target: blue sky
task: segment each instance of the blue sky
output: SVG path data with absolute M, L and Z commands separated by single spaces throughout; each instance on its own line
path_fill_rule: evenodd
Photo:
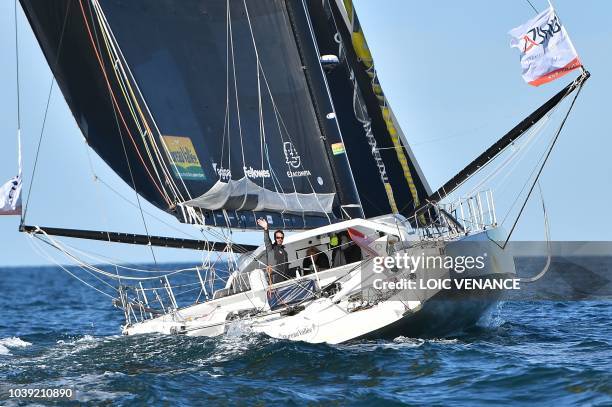
M 539 88 L 530 87 L 522 81 L 517 51 L 509 47 L 508 30 L 523 23 L 535 14 L 526 1 L 419 2 L 404 0 L 354 0 L 374 58 L 383 88 L 432 188 L 436 189 L 493 142 L 571 80 L 573 74 Z M 612 29 L 608 19 L 612 12 L 612 3 L 605 1 L 582 2 L 558 0 L 555 6 L 592 78 L 586 84 L 542 177 L 542 185 L 554 240 L 612 240 L 612 222 L 607 214 L 611 193 L 612 162 L 609 158 L 612 143 L 608 96 L 612 93 L 612 56 L 609 51 Z M 145 233 L 138 210 L 92 178 L 94 173 L 134 203 L 134 194 L 84 145 L 82 137 L 60 92 L 54 87 L 27 218 L 28 224 Z M 18 16 L 24 170 L 27 190 L 51 81 L 50 71 L 20 8 Z M 0 67 L 0 127 L 3 157 L 0 161 L 0 182 L 7 180 L 17 172 L 16 138 L 17 114 L 16 103 L 13 1 L 0 3 L 0 46 L 4 60 Z M 49 262 L 35 253 L 27 237 L 17 232 L 17 217 L 0 217 L 1 265 L 42 264 Z M 84 242 L 69 242 L 77 247 L 129 262 L 152 261 L 149 248 Z M 504 212 L 535 164 L 527 156 L 504 183 L 494 185 L 498 212 Z M 542 240 L 544 233 L 538 194 L 530 202 L 512 239 L 518 240 Z M 156 234 L 198 237 L 199 231 L 181 224 L 145 203 L 145 210 L 155 215 L 146 217 L 150 231 Z M 159 261 L 198 260 L 202 254 L 189 251 L 154 249 Z M 235 237 L 240 241 L 259 244 L 261 235 L 251 233 Z M 546 138 L 534 144 L 531 158 L 538 158 Z M 548 5 L 546 1 L 531 0 L 540 11 Z

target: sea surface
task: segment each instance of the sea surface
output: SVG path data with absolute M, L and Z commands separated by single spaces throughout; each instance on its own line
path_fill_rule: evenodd
M 123 312 L 113 307 L 109 299 L 88 288 L 57 267 L 0 269 L 0 405 L 26 405 L 48 403 L 43 400 L 20 400 L 9 397 L 9 388 L 73 388 L 76 398 L 61 404 L 88 405 L 281 405 L 463 405 L 467 406 L 512 404 L 517 405 L 612 405 L 612 301 L 527 302 L 519 301 L 501 303 L 485 316 L 476 328 L 445 338 L 424 339 L 400 337 L 387 341 L 368 341 L 337 345 L 296 343 L 243 333 L 217 338 L 197 338 L 151 335 L 132 337 L 120 336 Z

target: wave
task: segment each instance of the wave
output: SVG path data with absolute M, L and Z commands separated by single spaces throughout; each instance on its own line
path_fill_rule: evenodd
M 12 337 L 0 339 L 0 355 L 7 355 L 7 356 L 11 355 L 10 350 L 12 348 L 24 348 L 32 345 L 31 343 L 23 340 L 18 337 Z
M 95 341 L 95 338 L 91 335 L 87 334 L 82 337 L 74 340 L 68 341 L 62 340 L 58 340 L 56 343 L 60 345 L 75 345 L 79 343 L 84 343 L 91 342 Z

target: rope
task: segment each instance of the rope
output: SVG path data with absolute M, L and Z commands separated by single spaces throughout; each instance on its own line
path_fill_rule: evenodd
M 99 185 L 96 181 L 98 178 L 94 170 L 93 164 L 86 139 L 84 137 L 84 147 L 87 157 L 90 171 L 93 177 L 94 183 L 96 184 L 94 188 L 98 197 L 97 203 L 102 201 L 102 214 L 103 222 L 108 226 L 109 222 L 108 223 L 107 207 L 104 203 L 104 195 L 100 193 L 100 189 Z M 107 240 L 110 244 L 111 241 L 109 232 L 107 235 Z M 117 277 L 119 277 L 119 272 L 117 267 L 115 267 Z M 119 284 L 121 284 L 121 280 L 119 278 Z M 109 228 L 105 228 L 108 230 Z
M 45 257 L 53 263 L 71 276 L 87 286 L 104 295 L 114 300 L 114 297 L 83 280 L 71 272 L 69 270 L 59 263 L 52 257 L 48 255 L 43 251 L 34 245 L 30 246 L 41 255 Z M 29 236 L 32 241 L 33 243 L 33 237 Z
M 15 40 L 15 48 L 16 70 L 16 86 L 17 108 L 17 119 L 18 129 L 22 128 L 21 127 L 20 101 L 20 87 L 19 64 L 18 39 L 18 31 L 17 8 L 17 0 L 15 0 L 14 3 Z
M 142 277 L 120 276 L 107 272 L 92 265 L 88 264 L 83 261 L 66 249 L 67 245 L 62 244 L 44 232 L 45 231 L 37 227 L 35 233 L 39 233 L 45 236 L 48 240 L 50 245 L 63 253 L 68 257 L 74 261 L 81 266 L 92 271 L 110 278 L 115 279 L 122 278 L 128 280 L 143 280 L 141 281 L 157 279 L 177 274 L 182 272 L 186 270 L 179 270 L 164 274 L 159 276 L 151 277 Z
M 136 152 L 144 168 L 151 180 L 153 184 L 163 198 L 170 204 L 167 200 L 166 195 L 161 187 L 157 183 L 153 177 L 141 154 L 124 117 L 114 93 L 101 57 L 97 46 L 93 36 L 91 30 L 83 5 L 83 0 L 79 0 L 80 7 L 86 29 L 92 46 L 105 80 L 114 109 L 115 115 L 118 113 L 122 123 L 128 134 Z M 116 116 L 119 133 L 123 140 L 123 136 Z
M 166 196 L 157 185 L 143 159 L 132 136 L 118 104 L 111 86 L 102 60 L 98 50 L 100 47 L 95 25 L 93 26 L 96 42 L 94 43 L 90 28 L 83 5 L 82 0 L 79 0 L 81 10 L 92 45 L 99 63 L 102 69 L 113 104 L 113 110 L 120 137 L 121 143 L 132 183 L 132 186 L 135 192 L 136 198 L 140 211 L 141 218 L 147 235 L 150 235 L 143 212 L 135 181 L 132 170 L 131 164 L 129 160 L 123 137 L 117 116 L 117 112 L 118 112 L 131 139 L 134 144 L 135 149 L 151 179 L 162 195 L 163 198 L 167 200 Z M 157 264 L 155 253 L 152 245 L 149 246 L 154 262 Z M 90 15 L 93 23 L 93 16 L 91 13 L 91 8 L 89 8 Z
M 547 153 L 537 173 L 534 181 L 531 186 L 527 195 L 512 226 L 508 235 L 503 245 L 501 246 L 493 240 L 493 242 L 497 245 L 503 250 L 506 246 L 516 227 L 520 218 L 533 191 L 536 185 L 548 159 L 549 158 L 562 130 L 571 111 L 574 105 L 576 100 L 580 93 L 585 82 L 581 82 L 573 99 L 570 106 L 563 119 L 559 127 Z
M 499 184 L 503 183 L 512 173 L 520 161 L 516 158 L 523 150 L 525 154 L 533 146 L 532 141 L 535 140 L 536 136 L 542 132 L 543 132 L 546 126 L 549 122 L 549 118 L 553 110 L 552 110 L 541 120 L 528 130 L 529 134 L 524 137 L 524 143 L 516 148 L 502 163 L 489 174 L 476 184 L 467 195 L 471 196 L 486 183 L 501 173 L 508 165 L 513 164 L 513 168 L 505 173 L 503 178 L 499 182 Z
M 530 0 L 526 0 L 528 4 L 529 4 L 536 14 L 538 14 L 539 13 L 537 9 L 535 7 L 531 2 Z
M 522 277 L 519 281 L 529 283 L 535 282 L 545 275 L 549 268 L 551 264 L 552 256 L 552 251 L 550 239 L 550 230 L 547 212 L 541 187 L 539 180 L 537 183 L 540 195 L 544 219 L 544 224 L 545 236 L 547 244 L 547 260 L 545 265 L 541 271 L 536 275 L 532 277 L 526 278 Z
M 132 82 L 141 99 L 150 118 L 169 157 L 171 156 L 159 129 L 131 72 L 127 63 L 124 63 L 125 58 L 113 34 L 110 26 L 98 1 L 92 0 L 93 4 L 106 46 L 107 52 L 111 60 L 115 61 L 115 74 L 126 102 L 127 103 L 134 122 L 137 126 L 142 137 L 142 141 L 160 183 L 164 184 L 157 170 L 158 165 L 159 166 L 172 193 L 175 201 L 185 201 L 181 193 L 164 161 L 160 150 L 153 135 L 149 123 L 142 110 L 138 99 L 132 87 Z M 147 140 L 150 141 L 152 150 L 157 158 L 157 165 L 151 153 Z M 189 192 L 181 177 L 180 179 L 187 194 L 189 195 Z M 173 160 L 170 160 L 176 172 L 177 170 L 176 164 Z M 143 130 L 140 123 L 146 128 Z
M 237 81 L 236 67 L 235 62 L 235 57 L 232 26 L 231 19 L 231 15 L 230 4 L 229 0 L 225 3 L 227 4 L 228 16 L 229 34 L 231 54 L 232 69 L 234 89 L 237 117 L 237 121 L 239 133 L 243 171 L 246 166 L 242 129 L 240 110 L 239 97 Z M 243 202 L 242 207 L 245 204 L 248 192 L 248 183 L 245 182 L 245 188 Z M 247 178 L 245 171 L 244 177 Z M 226 219 L 226 224 L 229 225 L 229 224 Z
M 25 221 L 31 195 L 32 187 L 34 183 L 34 178 L 36 171 L 40 150 L 44 133 L 53 87 L 56 79 L 52 76 L 51 84 L 49 90 L 40 134 L 38 143 L 33 167 L 31 175 L 26 202 L 21 218 L 21 223 L 22 225 Z M 61 31 L 58 45 L 57 52 L 52 71 L 55 72 L 58 64 L 63 42 L 65 30 L 70 9 L 71 2 L 69 2 L 67 6 Z M 15 9 L 15 16 L 16 14 L 16 7 Z

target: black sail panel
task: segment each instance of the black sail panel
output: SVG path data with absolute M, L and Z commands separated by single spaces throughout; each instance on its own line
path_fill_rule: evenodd
M 76 120 L 92 148 L 129 184 L 148 200 L 164 210 L 174 210 L 184 221 L 196 212 L 207 224 L 253 227 L 256 217 L 267 216 L 275 226 L 291 228 L 313 227 L 334 220 L 332 210 L 342 204 L 336 195 L 336 184 L 308 88 L 284 0 L 233 1 L 219 0 L 197 1 L 93 0 L 20 0 Z
M 36 35 L 47 60 L 77 123 L 81 129 L 89 144 L 120 177 L 137 190 L 139 194 L 158 207 L 166 209 L 170 204 L 158 179 L 153 177 L 154 167 L 140 159 L 138 152 L 143 148 L 139 138 L 129 138 L 129 124 L 122 122 L 121 117 L 115 115 L 114 103 L 121 105 L 121 100 L 114 100 L 110 97 L 109 84 L 101 71 L 101 65 L 91 44 L 91 37 L 83 18 L 84 10 L 78 1 L 66 1 L 22 0 L 21 4 Z
M 359 164 L 359 171 L 355 171 L 355 180 L 366 216 L 370 217 L 394 212 L 409 216 L 430 193 L 430 189 L 394 116 L 377 78 L 374 63 L 351 1 L 326 0 L 322 2 L 308 2 L 315 29 L 318 44 L 322 54 L 338 55 L 341 63 L 327 74 L 350 162 Z

